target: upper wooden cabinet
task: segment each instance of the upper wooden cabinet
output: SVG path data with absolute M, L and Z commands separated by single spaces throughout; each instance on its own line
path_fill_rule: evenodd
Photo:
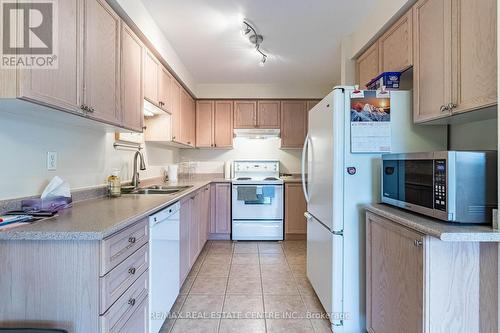
M 412 10 L 410 10 L 394 24 L 379 39 L 379 68 L 380 72 L 399 71 L 403 71 L 409 68 L 413 65 L 413 41 L 412 22 L 413 18 L 412 14 Z
M 146 51 L 145 55 L 144 94 L 144 98 L 150 102 L 166 111 L 171 111 L 171 102 L 170 98 L 171 94 L 171 85 L 172 77 L 168 71 L 157 59 L 150 51 Z
M 414 76 L 414 122 L 424 122 L 483 108 L 497 105 L 497 84 L 496 1 L 492 0 L 471 1 L 457 0 L 421 0 L 413 7 L 415 33 L 414 38 L 415 55 Z
M 15 97 L 24 98 L 78 113 L 82 113 L 83 75 L 83 36 L 80 24 L 84 17 L 83 0 L 66 0 L 58 2 L 57 18 L 60 26 L 65 28 L 57 30 L 59 47 L 57 69 L 41 69 L 19 70 L 18 83 L 19 91 L 16 93 L 16 70 L 0 70 L 0 92 L 2 92 L 2 98 L 8 98 Z
M 122 126 L 139 132 L 142 131 L 144 118 L 143 113 L 143 46 L 141 42 L 128 26 L 122 23 L 121 39 L 122 37 L 121 48 L 121 96 Z
M 238 100 L 234 102 L 234 128 L 238 129 L 253 128 L 257 126 L 257 101 L 248 101 Z
M 376 77 L 380 74 L 379 61 L 379 45 L 378 41 L 371 46 L 357 59 L 356 64 L 356 81 L 361 89 L 365 89 L 367 84 Z
M 185 89 L 181 87 L 180 96 L 180 138 L 179 142 L 186 145 L 194 147 L 195 145 L 195 120 L 196 116 L 195 111 L 195 102 Z
M 196 102 L 196 148 L 232 148 L 233 136 L 233 101 L 228 101 L 201 100 Z
M 281 148 L 302 148 L 307 134 L 308 120 L 308 116 L 307 103 L 304 101 L 298 101 L 290 100 L 281 102 Z
M 172 80 L 170 87 L 171 89 L 170 95 L 171 97 L 171 118 L 172 140 L 174 142 L 181 143 L 181 133 L 180 129 L 181 125 L 181 86 L 176 80 Z
M 85 17 L 84 78 L 84 103 L 88 108 L 90 118 L 120 125 L 120 66 L 120 18 L 104 0 L 85 0 Z
M 420 122 L 451 115 L 445 107 L 451 100 L 451 43 L 452 39 L 451 28 L 451 0 L 423 0 L 416 3 L 413 9 L 414 18 L 413 22 L 414 32 L 414 79 L 413 83 L 414 95 L 414 122 Z
M 280 101 L 276 100 L 272 101 L 273 100 L 261 100 L 263 101 L 258 101 L 257 106 L 257 128 L 263 128 L 278 129 L 280 128 L 281 110 L 281 105 Z

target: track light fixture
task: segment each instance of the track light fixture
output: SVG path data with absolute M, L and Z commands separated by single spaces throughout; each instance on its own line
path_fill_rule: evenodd
M 260 66 L 264 66 L 268 56 L 260 49 L 260 47 L 263 41 L 263 36 L 257 33 L 256 29 L 247 21 L 243 20 L 241 31 L 241 32 L 244 37 L 248 36 L 248 38 L 251 43 L 255 45 L 255 49 L 261 56 L 262 54 L 262 58 L 259 64 Z

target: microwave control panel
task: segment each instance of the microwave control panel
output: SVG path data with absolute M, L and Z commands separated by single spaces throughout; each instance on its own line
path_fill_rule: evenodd
M 446 160 L 435 160 L 434 163 L 434 209 L 440 210 L 442 211 L 446 211 L 447 198 L 446 195 L 447 191 L 446 186 L 447 188 Z

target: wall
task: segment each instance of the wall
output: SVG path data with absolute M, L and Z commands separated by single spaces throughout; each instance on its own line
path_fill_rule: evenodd
M 490 120 L 486 120 L 462 124 L 450 125 L 450 149 L 455 150 L 497 150 L 498 141 L 497 138 L 498 128 L 497 119 L 492 119 Z
M 121 170 L 122 179 L 131 179 L 133 169 L 132 164 L 134 151 L 118 151 L 113 148 L 114 134 L 87 122 L 86 126 L 74 124 L 77 117 L 68 115 L 58 111 L 52 111 L 53 115 L 49 117 L 41 116 L 36 117 L 21 112 L 11 113 L 1 111 L 0 116 L 0 141 L 2 145 L 3 155 L 0 177 L 0 200 L 41 194 L 45 186 L 53 176 L 57 175 L 68 181 L 72 189 L 89 187 L 104 184 L 107 177 L 115 167 Z M 178 160 L 178 149 L 170 149 L 148 145 L 145 150 L 147 171 L 140 172 L 141 178 L 156 177 L 160 175 L 160 166 L 168 164 Z M 47 151 L 56 151 L 58 155 L 58 166 L 56 171 L 48 171 L 46 165 Z
M 288 173 L 300 173 L 301 169 L 301 154 L 302 150 L 298 149 L 280 150 L 280 138 L 260 139 L 235 138 L 233 143 L 235 148 L 231 150 L 210 150 L 196 149 L 192 150 L 184 149 L 180 149 L 180 161 L 186 162 L 189 161 L 198 161 L 197 173 L 206 173 L 223 172 L 223 162 L 241 159 L 272 159 L 281 161 L 280 171 Z
M 329 93 L 333 88 L 333 86 L 307 86 L 291 84 L 287 85 L 259 84 L 197 84 L 197 98 L 225 98 L 229 99 L 248 98 L 273 98 L 282 99 L 286 98 L 321 99 Z

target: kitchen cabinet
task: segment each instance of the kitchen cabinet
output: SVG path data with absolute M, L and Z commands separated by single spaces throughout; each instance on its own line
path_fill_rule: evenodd
M 198 191 L 190 196 L 191 203 L 190 207 L 191 211 L 189 223 L 189 262 L 191 268 L 196 260 L 198 256 L 199 252 L 199 240 L 200 216 L 201 218 L 200 209 L 200 192 Z
M 172 80 L 170 87 L 171 87 L 170 98 L 171 96 L 171 110 L 170 108 L 171 116 L 171 120 L 172 140 L 173 142 L 182 143 L 181 138 L 181 86 L 177 80 Z
M 255 101 L 242 100 L 234 101 L 234 128 L 238 129 L 255 128 L 257 125 L 257 102 Z
M 181 88 L 180 95 L 180 143 L 190 146 L 195 147 L 195 120 L 196 116 L 195 111 L 195 103 L 191 96 L 184 90 L 186 89 Z
M 257 106 L 257 127 L 262 128 L 279 129 L 280 127 L 281 104 L 280 101 L 274 100 L 275 101 L 267 100 L 261 100 L 263 101 L 258 101 Z
M 85 0 L 85 28 L 84 51 L 84 100 L 83 104 L 88 107 L 88 116 L 93 119 L 120 125 L 120 18 L 104 0 Z
M 138 132 L 142 132 L 144 119 L 143 114 L 143 46 L 140 40 L 128 26 L 122 23 L 122 27 L 121 36 L 122 40 L 121 45 L 121 99 L 122 126 Z
M 411 9 L 405 14 L 384 33 L 379 39 L 379 58 L 380 64 L 379 66 L 380 72 L 399 72 L 404 71 L 413 66 L 413 33 L 412 29 L 413 25 L 413 20 L 412 11 Z
M 307 211 L 307 207 L 301 183 L 285 183 L 285 200 L 284 204 L 285 212 L 284 216 L 285 230 L 285 239 L 305 239 L 307 231 L 307 221 L 303 214 Z
M 82 114 L 81 106 L 83 99 L 83 83 L 82 79 L 83 63 L 83 35 L 80 23 L 84 18 L 83 0 L 66 0 L 58 3 L 57 18 L 60 27 L 65 27 L 57 30 L 59 47 L 57 55 L 58 59 L 58 69 L 52 69 L 0 70 L 0 91 L 3 98 L 16 97 L 33 101 L 72 112 Z M 16 91 L 16 72 L 19 72 L 17 76 L 19 91 Z
M 214 146 L 214 101 L 196 101 L 196 148 L 210 148 Z
M 413 8 L 414 40 L 415 55 L 414 68 L 414 121 L 418 123 L 439 119 L 462 113 L 492 106 L 497 104 L 497 79 L 496 8 L 496 1 L 492 0 L 481 1 L 445 0 L 419 0 Z
M 232 148 L 233 136 L 233 101 L 213 101 L 204 100 L 196 102 L 196 148 Z
M 180 278 L 180 288 L 185 280 L 191 268 L 190 261 L 190 255 L 189 253 L 190 249 L 189 232 L 191 220 L 192 208 L 192 201 L 189 196 L 180 200 L 180 237 L 179 246 Z
M 307 134 L 308 126 L 308 116 L 307 103 L 304 101 L 289 100 L 281 102 L 281 148 L 302 148 Z
M 361 89 L 365 89 L 367 84 L 376 77 L 380 74 L 379 61 L 379 45 L 378 40 L 366 50 L 356 61 L 356 81 L 360 88 Z
M 211 193 L 210 232 L 209 239 L 230 239 L 231 227 L 231 183 L 213 183 L 211 186 Z
M 210 184 L 200 189 L 199 200 L 198 212 L 199 216 L 198 220 L 199 224 L 198 229 L 199 236 L 198 237 L 199 242 L 198 251 L 198 255 L 202 251 L 208 239 L 209 226 L 210 218 Z
M 149 50 L 145 52 L 145 64 L 144 87 L 144 98 L 153 104 L 166 111 L 170 111 L 171 103 L 170 99 L 171 87 L 170 88 L 172 77 L 168 71 L 152 53 Z
M 366 300 L 367 328 L 370 333 L 389 332 L 494 332 L 498 330 L 496 281 L 498 281 L 498 243 L 464 241 L 447 241 L 423 234 L 380 215 L 368 211 L 366 218 Z

